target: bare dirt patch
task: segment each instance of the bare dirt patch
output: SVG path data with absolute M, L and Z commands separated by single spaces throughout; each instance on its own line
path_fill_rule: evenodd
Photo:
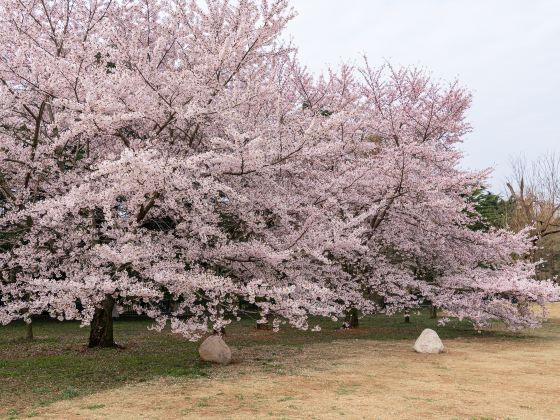
M 543 329 L 515 338 L 476 338 L 446 340 L 447 352 L 440 355 L 423 355 L 414 353 L 408 340 L 395 342 L 360 340 L 317 344 L 298 349 L 266 346 L 253 348 L 237 355 L 237 362 L 225 368 L 215 368 L 210 378 L 183 380 L 164 379 L 105 392 L 78 399 L 59 402 L 38 412 L 39 418 L 139 418 L 162 419 L 187 418 L 315 418 L 320 419 L 346 417 L 351 418 L 407 419 L 430 418 L 560 419 L 560 304 L 552 308 L 551 320 Z

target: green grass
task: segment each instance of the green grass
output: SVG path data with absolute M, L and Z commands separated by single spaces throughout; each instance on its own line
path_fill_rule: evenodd
M 136 383 L 163 376 L 184 377 L 207 376 L 209 367 L 198 359 L 197 344 L 166 332 L 160 333 L 148 330 L 150 320 L 115 320 L 114 328 L 115 340 L 126 349 L 90 349 L 86 347 L 89 330 L 74 322 L 34 321 L 35 341 L 29 342 L 22 339 L 25 335 L 25 326 L 21 323 L 16 323 L 0 328 L 0 416 L 14 417 L 19 413 L 60 400 L 80 396 L 130 383 Z M 301 331 L 283 327 L 279 333 L 254 331 L 254 321 L 243 320 L 228 327 L 226 339 L 231 346 L 239 348 L 263 345 L 298 347 L 313 343 L 352 339 L 397 340 L 414 340 L 424 328 L 435 328 L 443 339 L 459 337 L 487 336 L 501 337 L 510 339 L 516 336 L 508 333 L 486 332 L 479 334 L 467 323 L 454 321 L 444 327 L 438 327 L 436 320 L 430 319 L 426 313 L 411 316 L 411 324 L 404 324 L 402 316 L 378 316 L 361 319 L 360 329 L 341 332 L 339 323 L 326 320 L 316 320 L 310 327 L 318 322 L 322 327 L 322 332 Z

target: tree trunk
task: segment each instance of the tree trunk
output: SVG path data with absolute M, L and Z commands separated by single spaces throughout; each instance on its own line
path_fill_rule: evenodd
M 112 313 L 114 305 L 114 300 L 112 296 L 107 296 L 102 303 L 102 307 L 95 310 L 94 317 L 92 321 L 91 326 L 88 346 L 91 348 L 94 347 L 117 347 L 113 338 L 113 322 Z
M 29 323 L 26 323 L 26 340 L 31 341 L 34 339 L 33 328 L 32 322 L 31 319 Z
M 438 316 L 437 312 L 437 308 L 436 306 L 432 304 L 430 308 L 430 318 L 432 319 L 436 319 Z
M 344 325 L 345 328 L 350 329 L 358 328 L 359 326 L 358 310 L 356 308 L 352 308 L 348 311 Z
M 410 323 L 410 313 L 409 309 L 405 309 L 404 314 L 404 322 L 406 323 Z

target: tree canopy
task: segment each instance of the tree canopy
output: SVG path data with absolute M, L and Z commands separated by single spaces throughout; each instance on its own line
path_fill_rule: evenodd
M 78 319 L 88 325 L 108 302 L 129 306 L 193 340 L 211 328 L 217 331 L 240 315 L 242 301 L 254 304 L 262 317 L 273 316 L 275 328 L 283 322 L 308 329 L 308 315 L 339 317 L 352 307 L 366 313 L 391 312 L 414 306 L 426 298 L 453 315 L 484 325 L 499 318 L 512 328 L 537 325 L 540 317 L 528 303 L 544 304 L 558 297 L 558 288 L 550 282 L 533 280 L 534 264 L 522 258 L 533 247 L 525 231 L 513 233 L 497 228 L 471 230 L 474 203 L 466 199 L 483 186 L 487 172 L 467 172 L 457 166 L 462 156 L 457 147 L 471 127 L 465 119 L 471 96 L 457 83 L 433 82 L 425 71 L 413 68 L 371 67 L 366 60 L 358 67 L 342 66 L 316 78 L 299 64 L 295 47 L 282 42 L 282 32 L 294 14 L 285 0 L 208 1 L 203 8 L 198 2 L 182 0 L 135 1 L 5 0 L 0 6 L 0 186 L 5 213 L 0 218 L 2 232 L 10 232 L 11 246 L 0 255 L 0 322 L 5 323 L 45 311 L 58 319 Z M 162 310 L 160 302 L 169 296 L 175 303 L 171 313 Z M 435 276 L 418 275 L 428 268 Z

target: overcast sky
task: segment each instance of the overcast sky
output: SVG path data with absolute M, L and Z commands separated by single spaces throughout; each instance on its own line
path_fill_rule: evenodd
M 300 50 L 300 58 L 311 70 L 319 72 L 329 65 L 335 66 L 343 61 L 358 62 L 362 54 L 366 53 L 372 65 L 387 60 L 396 65 L 419 65 L 429 70 L 434 77 L 448 80 L 457 79 L 473 93 L 473 104 L 468 116 L 474 130 L 467 138 L 463 147 L 465 152 L 464 167 L 476 169 L 494 167 L 495 171 L 489 183 L 496 192 L 502 192 L 511 158 L 523 154 L 531 158 L 555 150 L 560 152 L 560 0 L 291 0 L 299 14 L 290 25 L 289 33 Z

